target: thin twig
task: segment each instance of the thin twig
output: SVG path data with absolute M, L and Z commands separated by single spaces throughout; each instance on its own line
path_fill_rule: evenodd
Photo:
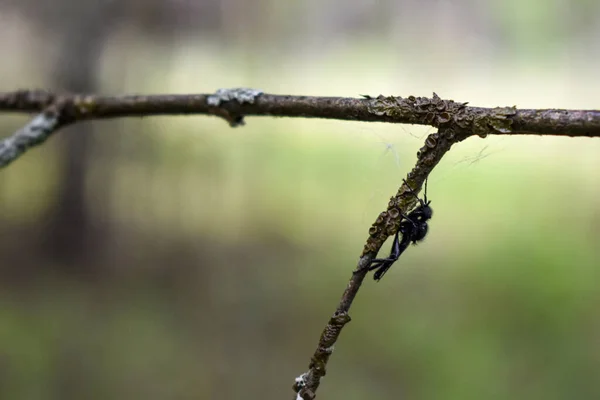
M 26 125 L 11 136 L 0 142 L 0 167 L 4 167 L 17 158 L 29 148 L 41 144 L 56 130 L 59 125 L 59 121 L 57 116 L 51 109 L 36 116 Z
M 343 328 L 351 319 L 348 313 L 353 302 L 366 276 L 369 266 L 387 237 L 395 234 L 399 226 L 402 213 L 406 214 L 414 205 L 416 201 L 414 195 L 410 193 L 413 187 L 418 194 L 425 180 L 444 155 L 448 152 L 453 144 L 461 139 L 451 129 L 441 130 L 429 135 L 425 142 L 425 146 L 419 151 L 417 163 L 407 177 L 410 188 L 404 184 L 399 189 L 396 195 L 391 198 L 387 210 L 381 213 L 369 231 L 370 235 L 364 250 L 337 307 L 321 334 L 317 348 L 312 356 L 308 371 L 297 377 L 293 386 L 297 394 L 297 399 L 312 400 L 323 376 L 326 374 L 326 367 L 335 344 Z

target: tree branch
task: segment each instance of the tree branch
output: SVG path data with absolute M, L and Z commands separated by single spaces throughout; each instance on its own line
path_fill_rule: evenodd
M 354 98 L 269 95 L 258 90 L 238 88 L 234 89 L 220 89 L 214 94 L 134 96 L 105 96 L 64 94 L 58 95 L 43 91 L 19 91 L 0 94 L 0 112 L 42 112 L 23 128 L 0 143 L 0 167 L 6 166 L 29 148 L 42 143 L 61 127 L 83 120 L 163 115 L 202 114 L 222 117 L 232 126 L 242 125 L 244 116 L 300 117 L 429 125 L 438 128 L 438 132 L 429 135 L 417 155 L 417 164 L 407 176 L 407 183 L 418 192 L 430 173 L 453 144 L 475 135 L 483 137 L 489 134 L 531 134 L 579 137 L 600 137 L 600 110 L 562 110 L 558 109 L 538 110 L 519 110 L 515 107 L 482 108 L 439 98 L 435 93 L 431 98 L 409 96 L 405 98 L 389 96 Z M 380 214 L 369 230 L 369 235 L 358 263 L 335 311 L 323 331 L 306 373 L 296 378 L 294 386 L 298 399 L 310 400 L 314 398 L 321 379 L 325 375 L 327 363 L 343 327 L 350 321 L 349 310 L 367 273 L 367 269 L 386 239 L 398 230 L 402 214 L 407 214 L 417 201 L 404 183 L 389 201 L 387 210 Z
M 34 118 L 26 125 L 11 136 L 0 142 L 0 167 L 6 166 L 15 159 L 23 153 L 30 147 L 37 145 L 43 142 L 56 130 L 59 125 L 57 115 L 49 110 L 38 115 Z
M 453 144 L 461 140 L 451 129 L 440 129 L 440 131 L 429 135 L 425 142 L 425 146 L 419 150 L 417 164 L 407 176 L 409 187 L 404 184 L 400 187 L 396 195 L 391 198 L 387 210 L 381 213 L 369 231 L 370 235 L 360 258 L 356 269 L 353 273 L 337 308 L 322 332 L 319 342 L 310 362 L 308 371 L 297 377 L 293 386 L 297 394 L 297 399 L 312 400 L 323 376 L 325 376 L 327 363 L 342 329 L 351 319 L 348 313 L 353 302 L 366 276 L 369 266 L 387 237 L 395 234 L 399 227 L 402 213 L 406 214 L 416 203 L 415 195 L 410 192 L 412 187 L 417 194 L 433 169 L 450 149 Z
M 456 103 L 451 100 L 442 100 L 434 93 L 432 98 L 410 96 L 406 98 L 385 96 L 357 98 L 272 95 L 257 90 L 238 88 L 234 89 L 221 89 L 214 94 L 168 95 L 146 95 L 108 96 L 73 94 L 55 94 L 41 90 L 0 93 L 0 111 L 11 112 L 42 112 L 50 109 L 58 117 L 58 124 L 43 135 L 22 136 L 19 146 L 20 151 L 0 154 L 0 167 L 8 165 L 28 148 L 42 143 L 60 128 L 78 121 L 127 117 L 142 117 L 164 115 L 212 115 L 222 117 L 232 126 L 243 125 L 243 116 L 267 116 L 315 118 L 429 125 L 436 127 L 452 126 L 464 136 L 495 134 L 528 134 L 600 137 L 600 110 L 518 110 L 514 107 L 494 108 L 469 107 L 464 103 Z M 429 109 L 432 104 L 453 105 L 441 113 Z M 10 143 L 1 143 L 0 149 L 9 147 Z M 18 133 L 5 140 L 14 140 Z

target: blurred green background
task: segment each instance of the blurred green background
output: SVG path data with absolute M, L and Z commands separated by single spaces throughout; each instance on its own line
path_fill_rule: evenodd
M 0 399 L 291 399 L 293 378 L 305 371 L 324 325 L 334 310 L 361 251 L 370 226 L 414 163 L 429 128 L 399 125 L 298 119 L 248 118 L 246 127 L 231 130 L 222 120 L 209 117 L 162 117 L 85 123 L 71 127 L 0 172 Z M 0 0 L 1 90 L 41 87 L 58 90 L 104 93 L 209 93 L 221 88 L 244 86 L 279 94 L 349 96 L 364 94 L 439 96 L 482 106 L 599 109 L 600 3 L 593 1 L 510 1 L 190 0 L 54 1 Z M 600 271 L 599 140 L 517 136 L 467 139 L 448 154 L 430 177 L 429 193 L 435 213 L 426 242 L 409 250 L 379 284 L 366 280 L 351 313 L 353 319 L 341 336 L 318 395 L 325 399 L 535 399 L 600 399 Z M 1 138 L 11 134 L 30 117 L 4 114 L 0 119 Z

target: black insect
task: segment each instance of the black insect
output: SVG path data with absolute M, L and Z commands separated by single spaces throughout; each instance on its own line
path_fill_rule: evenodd
M 428 225 L 427 221 L 432 217 L 433 211 L 430 205 L 431 202 L 427 200 L 427 180 L 425 183 L 425 190 L 424 199 L 420 199 L 416 193 L 404 179 L 404 182 L 412 194 L 417 198 L 419 205 L 407 215 L 403 214 L 401 215 L 403 219 L 400 223 L 399 229 L 394 238 L 392 246 L 391 252 L 388 258 L 378 259 L 374 259 L 369 267 L 369 271 L 376 270 L 374 274 L 374 280 L 379 281 L 388 270 L 399 258 L 412 242 L 414 244 L 424 239 L 428 231 Z M 402 236 L 401 241 L 399 237 L 400 233 Z

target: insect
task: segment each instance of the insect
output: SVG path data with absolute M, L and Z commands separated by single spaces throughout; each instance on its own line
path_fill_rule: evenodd
M 390 255 L 386 258 L 372 260 L 369 271 L 376 270 L 374 274 L 374 280 L 379 281 L 389 269 L 399 258 L 412 242 L 414 244 L 424 239 L 428 231 L 428 225 L 427 221 L 432 218 L 433 211 L 429 204 L 432 202 L 427 199 L 427 180 L 425 183 L 425 190 L 424 199 L 419 198 L 416 193 L 404 179 L 403 181 L 409 189 L 411 194 L 415 196 L 419 203 L 417 207 L 407 215 L 401 213 L 402 219 L 399 228 L 394 238 Z M 401 241 L 399 237 L 400 233 L 402 236 Z

